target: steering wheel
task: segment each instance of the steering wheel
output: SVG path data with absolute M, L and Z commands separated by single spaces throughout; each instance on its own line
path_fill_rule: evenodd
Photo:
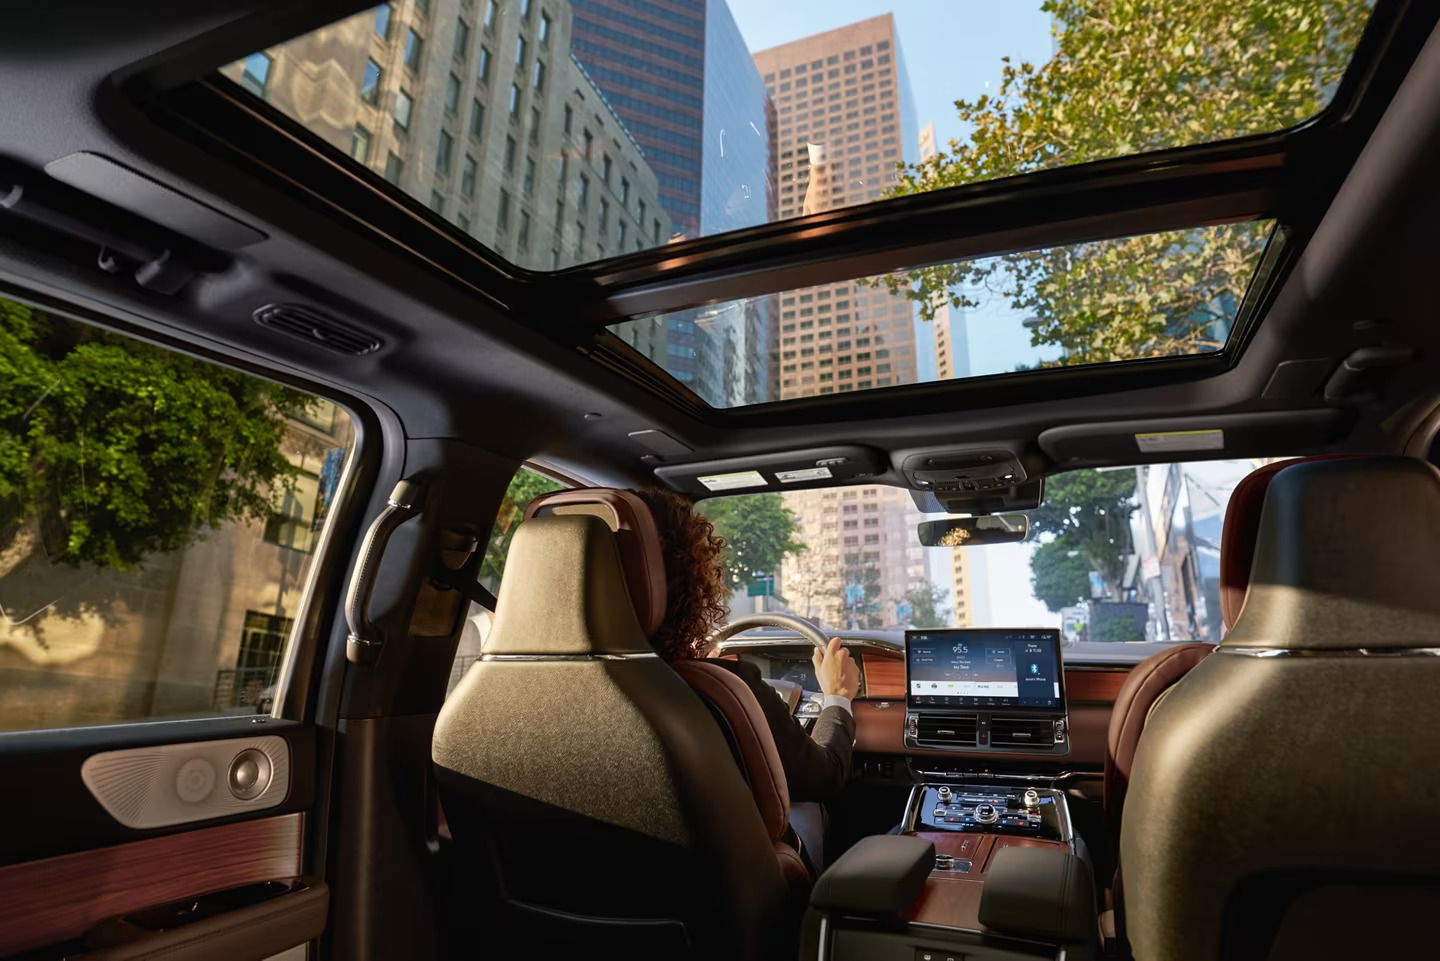
M 709 639 L 715 645 L 740 633 L 760 627 L 777 627 L 794 631 L 823 651 L 829 645 L 829 638 L 819 627 L 809 620 L 796 615 L 773 613 L 759 613 L 737 618 L 713 633 Z

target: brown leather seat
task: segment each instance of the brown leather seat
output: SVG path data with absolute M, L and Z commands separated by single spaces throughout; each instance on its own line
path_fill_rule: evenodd
M 1440 836 L 1404 826 L 1432 824 L 1440 813 L 1440 797 L 1416 780 L 1440 750 L 1440 701 L 1432 695 L 1440 679 L 1440 595 L 1440 473 L 1424 462 L 1395 456 L 1291 462 L 1268 472 L 1243 608 L 1215 655 L 1204 659 L 1154 707 L 1134 759 L 1121 833 L 1127 935 L 1136 961 L 1230 958 L 1292 958 L 1397 955 L 1433 940 L 1433 914 L 1440 909 Z
M 648 636 L 664 617 L 664 584 L 649 575 L 663 569 L 659 537 L 642 501 L 625 491 L 554 494 L 531 506 L 510 547 L 495 620 L 478 660 L 448 699 L 436 724 L 432 752 L 439 789 L 459 860 L 498 907 L 491 917 L 476 913 L 475 939 L 501 938 L 534 954 L 566 949 L 629 957 L 763 958 L 794 954 L 791 868 L 775 843 L 776 787 L 770 784 L 771 804 L 763 813 L 743 775 L 727 758 L 732 751 L 706 705 L 650 647 Z

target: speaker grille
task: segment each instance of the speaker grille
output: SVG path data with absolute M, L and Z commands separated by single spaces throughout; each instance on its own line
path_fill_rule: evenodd
M 261 325 L 347 356 L 363 356 L 377 351 L 384 345 L 381 339 L 307 307 L 295 305 L 268 305 L 255 311 L 252 317 Z

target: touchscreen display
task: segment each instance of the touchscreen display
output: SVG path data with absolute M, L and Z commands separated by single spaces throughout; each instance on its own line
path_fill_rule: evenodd
M 908 703 L 912 706 L 960 707 L 1063 708 L 1063 678 L 1058 630 L 1032 629 L 971 629 L 908 631 L 906 635 Z

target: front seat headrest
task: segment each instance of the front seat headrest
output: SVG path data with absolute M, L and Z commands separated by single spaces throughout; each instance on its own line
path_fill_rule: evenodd
M 1408 648 L 1436 646 L 1440 635 L 1440 593 L 1434 586 L 1440 566 L 1440 472 L 1427 463 L 1408 457 L 1352 457 L 1324 459 L 1280 465 L 1265 490 L 1244 609 L 1221 647 L 1300 649 Z
M 668 599 L 663 544 L 656 521 L 647 504 L 634 492 L 605 488 L 580 488 L 554 492 L 536 497 L 526 507 L 523 519 L 555 515 L 591 515 L 601 518 L 614 535 L 624 577 L 625 587 L 645 636 L 651 638 L 663 623 Z
M 1224 626 L 1227 631 L 1233 628 L 1243 607 L 1250 582 L 1253 557 L 1260 526 L 1260 519 L 1266 491 L 1278 472 L 1296 465 L 1318 461 L 1368 455 L 1317 455 L 1279 461 L 1259 467 L 1243 478 L 1232 491 L 1223 521 L 1219 568 L 1220 604 Z
M 654 653 L 629 600 L 615 535 L 600 518 L 589 514 L 531 517 L 520 524 L 509 548 L 493 626 L 481 646 L 484 655 L 617 655 Z

